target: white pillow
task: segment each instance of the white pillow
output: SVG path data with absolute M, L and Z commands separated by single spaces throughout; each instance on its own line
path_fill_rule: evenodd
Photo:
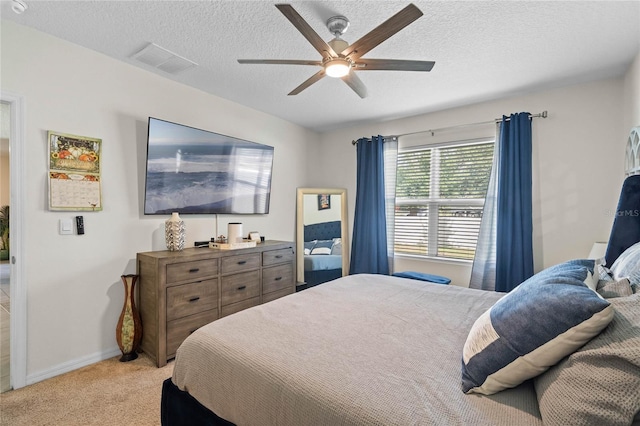
M 315 247 L 311 252 L 310 254 L 313 255 L 327 255 L 331 254 L 331 248 L 325 247 Z
M 618 281 L 623 278 L 628 278 L 631 284 L 640 284 L 640 242 L 630 247 L 621 254 L 611 267 L 611 272 L 613 273 L 614 279 Z

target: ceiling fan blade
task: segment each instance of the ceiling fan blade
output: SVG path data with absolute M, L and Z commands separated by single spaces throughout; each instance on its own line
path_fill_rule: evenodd
M 436 62 L 430 61 L 404 60 L 378 59 L 359 59 L 355 66 L 356 71 L 377 70 L 408 71 L 431 71 Z
M 301 92 L 313 84 L 320 80 L 325 76 L 325 72 L 324 69 L 322 69 L 319 71 L 296 88 L 288 94 L 290 96 L 299 94 Z
M 398 32 L 423 15 L 423 14 L 414 4 L 410 4 L 380 25 L 352 44 L 340 53 L 345 56 L 349 56 L 352 60 L 356 60 Z
M 338 57 L 337 53 L 333 50 L 333 48 L 327 44 L 295 10 L 290 4 L 276 4 L 276 6 L 302 34 L 324 58 L 328 55 L 332 57 Z
M 304 60 L 266 60 L 254 59 L 256 60 L 250 59 L 238 59 L 238 63 L 243 64 L 269 64 L 292 65 L 309 65 L 322 66 L 322 61 Z
M 343 77 L 341 79 L 362 98 L 367 98 L 367 89 L 363 82 L 360 79 L 354 72 L 350 72 L 350 73 Z

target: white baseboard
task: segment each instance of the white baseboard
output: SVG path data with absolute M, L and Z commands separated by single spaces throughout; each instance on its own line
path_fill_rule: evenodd
M 102 352 L 98 352 L 87 356 L 68 361 L 53 367 L 27 376 L 26 380 L 26 384 L 29 385 L 81 368 L 122 354 L 118 347 L 117 347 Z

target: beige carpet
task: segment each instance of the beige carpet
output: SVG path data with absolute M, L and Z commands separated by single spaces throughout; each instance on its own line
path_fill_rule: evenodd
M 149 358 L 142 353 L 137 360 L 124 363 L 118 361 L 119 357 L 100 362 L 17 390 L 0 394 L 0 425 L 134 425 L 139 426 L 160 424 L 160 402 L 162 382 L 172 374 L 173 362 L 162 368 L 156 368 Z

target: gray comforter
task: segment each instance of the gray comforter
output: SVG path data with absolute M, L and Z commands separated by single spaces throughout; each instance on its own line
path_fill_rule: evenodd
M 534 390 L 530 383 L 491 396 L 465 395 L 461 389 L 461 353 L 468 331 L 479 316 L 502 296 L 496 293 L 377 275 L 358 275 L 347 277 L 249 309 L 211 323 L 192 334 L 178 350 L 172 381 L 218 415 L 238 425 L 467 425 L 542 425 Z

